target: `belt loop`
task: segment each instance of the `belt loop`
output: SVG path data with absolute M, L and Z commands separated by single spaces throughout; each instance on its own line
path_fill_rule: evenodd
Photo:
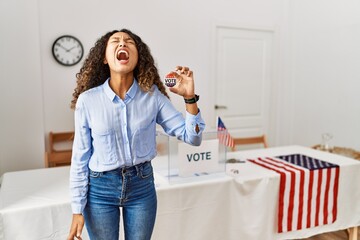
M 134 166 L 136 167 L 135 168 L 136 170 L 138 176 L 141 170 L 142 164 L 138 164 Z

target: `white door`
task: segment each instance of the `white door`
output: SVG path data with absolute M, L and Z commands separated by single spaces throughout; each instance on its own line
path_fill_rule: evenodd
M 243 28 L 225 27 L 217 27 L 216 34 L 216 86 L 215 112 L 217 116 L 220 116 L 230 133 L 235 137 L 246 137 L 269 133 L 271 92 L 272 77 L 273 47 L 273 31 Z

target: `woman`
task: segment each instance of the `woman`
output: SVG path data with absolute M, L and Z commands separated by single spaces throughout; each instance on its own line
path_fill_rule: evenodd
M 205 124 L 201 117 L 197 104 L 198 97 L 194 90 L 193 72 L 187 67 L 178 66 L 173 73 L 177 82 L 174 87 L 169 88 L 170 91 L 184 97 L 186 106 L 186 119 L 172 105 L 162 83 L 148 47 L 137 35 L 126 29 L 107 33 L 99 39 L 91 50 L 80 71 L 77 75 L 77 86 L 74 91 L 72 105 L 75 110 L 75 133 L 70 178 L 70 184 L 73 218 L 68 239 L 81 239 L 82 230 L 85 222 L 90 239 L 118 239 L 119 235 L 120 207 L 122 206 L 124 231 L 126 240 L 147 240 L 151 238 L 156 214 L 157 203 L 151 161 L 156 155 L 156 123 L 161 125 L 166 133 L 192 145 L 200 145 Z

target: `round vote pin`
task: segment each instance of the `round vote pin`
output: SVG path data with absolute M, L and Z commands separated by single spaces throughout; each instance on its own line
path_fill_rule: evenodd
M 172 87 L 176 85 L 176 79 L 174 74 L 170 73 L 171 74 L 167 74 L 165 77 L 165 78 L 164 82 L 167 87 Z

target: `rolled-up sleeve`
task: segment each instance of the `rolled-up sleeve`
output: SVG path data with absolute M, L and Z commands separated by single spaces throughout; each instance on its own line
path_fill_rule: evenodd
M 202 119 L 200 109 L 196 115 L 193 115 L 187 112 L 185 118 L 183 116 L 179 111 L 175 109 L 170 100 L 160 93 L 158 97 L 159 110 L 157 118 L 157 123 L 162 126 L 162 127 L 167 134 L 171 136 L 175 136 L 179 139 L 191 145 L 198 146 L 201 144 L 202 138 L 202 133 L 205 128 L 205 123 Z
M 88 163 L 92 152 L 91 135 L 89 125 L 89 120 L 86 113 L 86 109 L 84 105 L 82 96 L 80 95 L 77 101 L 75 112 L 75 133 L 73 146 L 72 150 L 72 154 L 70 174 L 70 187 L 71 201 L 72 213 L 77 214 L 82 213 L 84 209 L 86 204 L 88 185 Z
M 185 124 L 186 128 L 186 132 L 189 133 L 188 135 L 192 136 L 192 145 L 194 145 L 198 146 L 201 144 L 202 136 L 202 132 L 204 131 L 205 127 L 205 123 L 202 118 L 200 109 L 199 108 L 197 115 L 193 115 L 187 112 L 186 113 Z

